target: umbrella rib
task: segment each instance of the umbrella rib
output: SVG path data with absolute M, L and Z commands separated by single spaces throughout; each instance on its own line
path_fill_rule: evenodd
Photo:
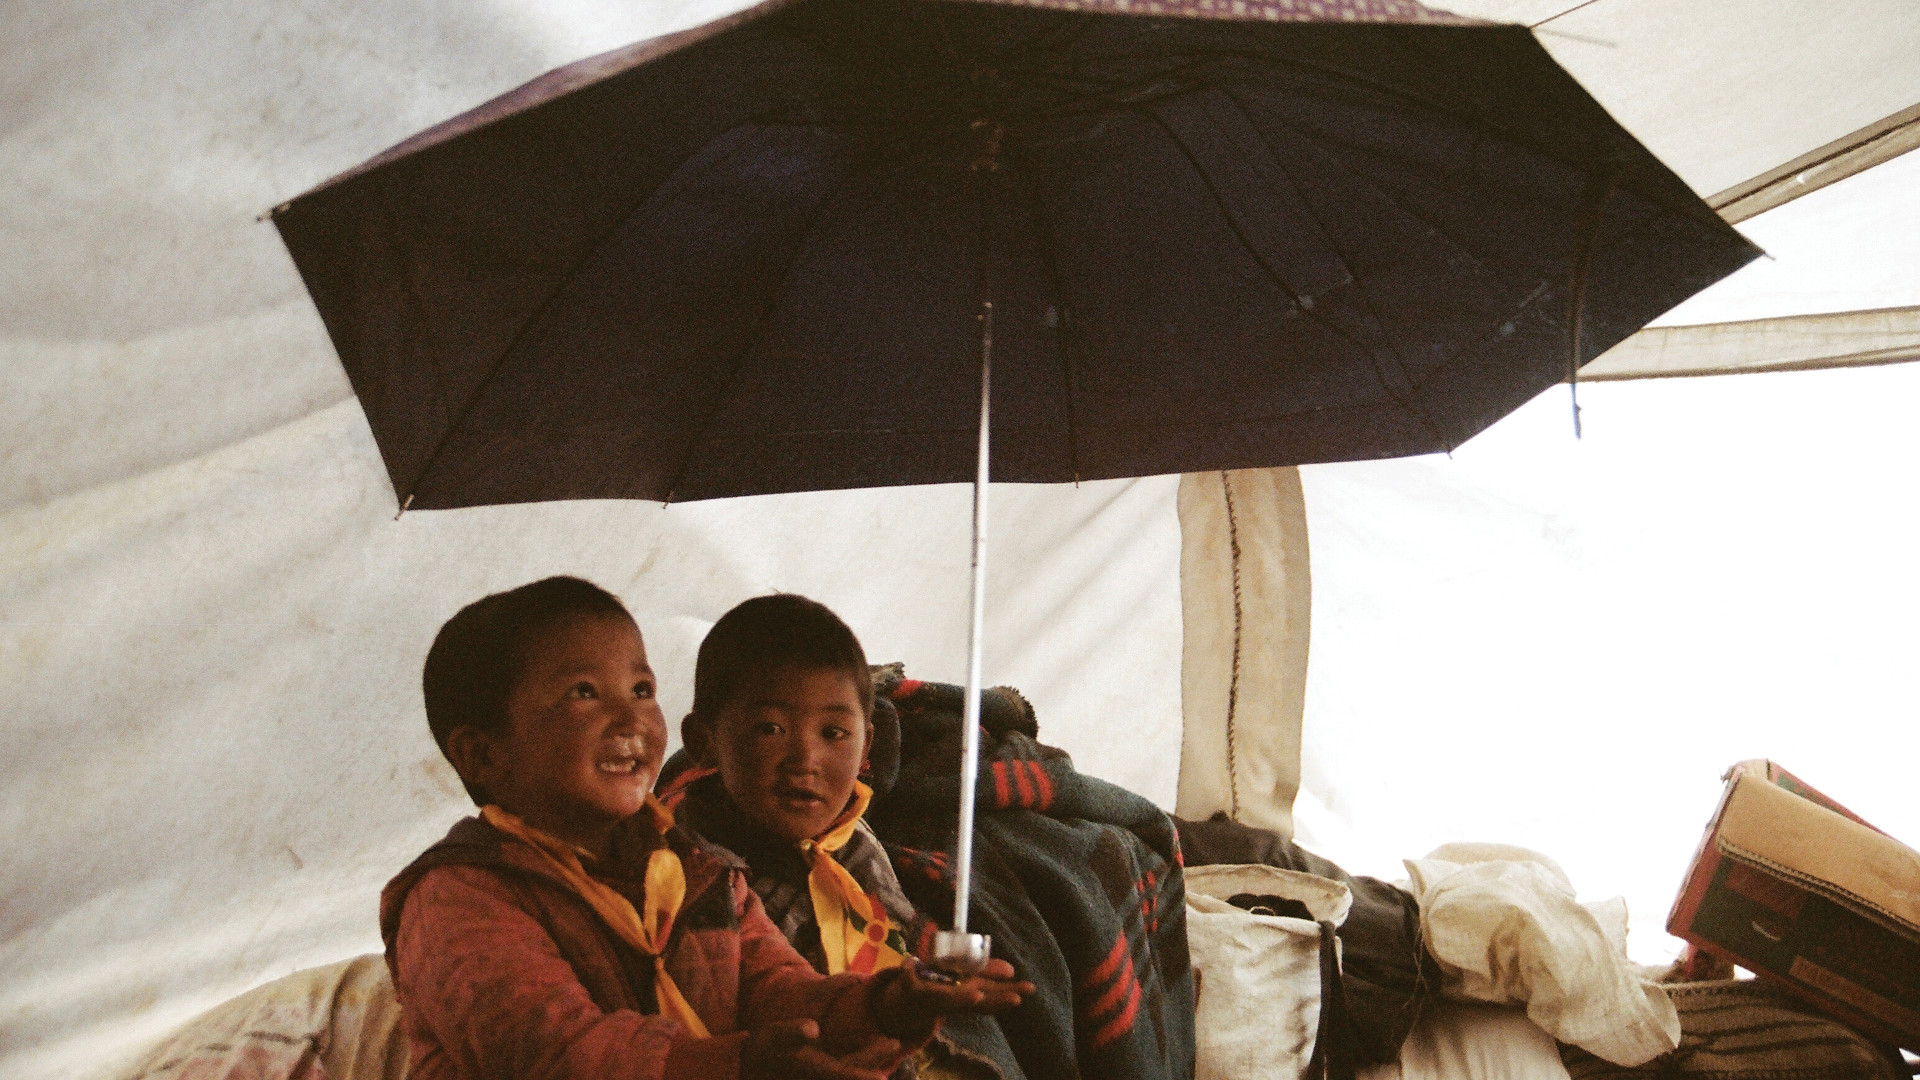
M 1487 261 L 1444 225 L 1406 205 L 1396 194 L 1377 183 L 1370 174 L 1347 166 L 1333 151 L 1343 145 L 1290 119 L 1275 118 L 1302 139 L 1320 149 L 1323 159 L 1334 165 L 1355 182 L 1366 185 L 1368 189 L 1395 209 L 1420 222 L 1477 265 L 1485 266 Z M 1507 145 L 1537 156 L 1583 176 L 1588 175 L 1581 168 L 1545 154 L 1523 143 L 1507 139 L 1505 133 L 1495 133 Z M 1488 136 L 1485 129 L 1467 124 L 1475 140 L 1474 151 L 1476 155 Z M 1227 90 L 1228 95 L 1239 99 L 1232 91 Z
M 1224 47 L 1183 55 L 1167 66 L 1138 78 L 1104 79 L 1086 72 L 1061 73 L 1042 69 L 1023 72 L 1029 80 L 1055 83 L 1072 95 L 1071 100 L 1035 109 L 1031 115 L 1065 116 L 1090 108 L 1134 108 L 1144 101 L 1169 95 L 1140 96 L 1157 84 L 1180 78 L 1197 79 L 1197 85 L 1213 85 L 1202 69 L 1227 65 L 1236 77 L 1276 83 L 1274 68 L 1287 68 L 1300 75 L 1315 76 L 1337 86 L 1361 87 L 1432 113 L 1467 123 L 1478 134 L 1490 127 L 1504 142 L 1575 171 L 1582 171 L 1580 165 L 1533 141 L 1525 133 L 1498 126 L 1468 109 L 1344 65 L 1326 60 L 1262 53 L 1254 49 Z M 1082 58 L 1095 63 L 1160 60 L 1169 58 L 1125 51 Z M 1194 85 L 1181 89 L 1169 88 L 1168 95 L 1192 91 Z
M 1227 69 L 1221 73 L 1239 81 L 1259 83 L 1294 94 L 1300 87 L 1280 78 L 1275 68 L 1290 70 L 1296 77 L 1311 77 L 1321 86 L 1348 90 L 1359 87 L 1462 124 L 1481 137 L 1490 130 L 1502 141 L 1572 170 L 1580 172 L 1580 165 L 1546 149 L 1520 133 L 1495 124 L 1479 113 L 1436 99 L 1376 77 L 1328 61 L 1286 56 L 1267 56 L 1243 50 L 1220 50 L 1174 70 L 1180 75 L 1209 65 Z M 1218 81 L 1206 80 L 1200 85 L 1215 86 Z
M 1322 158 L 1354 182 L 1363 184 L 1389 205 L 1425 226 L 1476 264 L 1485 267 L 1485 261 L 1448 229 L 1404 203 L 1396 194 L 1377 183 L 1370 174 L 1347 166 L 1334 151 L 1339 145 L 1291 120 L 1280 119 L 1288 128 L 1305 141 L 1320 150 Z M 1532 291 L 1496 324 L 1516 320 L 1553 284 L 1550 279 L 1537 282 Z M 1590 199 L 1597 178 L 1594 173 L 1572 166 L 1523 143 L 1508 143 L 1544 158 L 1585 178 L 1589 192 L 1582 199 Z M 1608 169 L 1600 173 L 1607 192 L 1611 193 L 1616 189 L 1618 177 L 1616 170 Z M 1473 132 L 1477 139 L 1486 137 L 1482 129 L 1474 126 Z M 1479 348 L 1478 343 L 1461 347 L 1464 352 Z M 1575 403 L 1575 429 L 1579 428 L 1578 407 Z M 1569 383 L 1577 380 L 1577 373 L 1569 373 Z M 1580 281 L 1580 270 L 1576 269 L 1575 280 Z M 1591 209 L 1583 205 L 1582 216 Z M 1228 92 L 1238 103 L 1238 96 Z M 1576 301 L 1575 312 L 1580 310 Z
M 1420 422 L 1437 442 L 1445 443 L 1421 409 L 1406 400 L 1396 390 L 1382 369 L 1377 351 L 1347 329 L 1327 319 L 1280 277 L 1246 235 L 1240 224 L 1229 210 L 1216 184 L 1177 132 L 1153 109 L 1140 109 L 1142 113 L 1165 133 L 1198 175 L 1232 234 L 1267 279 L 1293 302 L 1297 312 L 1368 356 L 1382 391 L 1404 411 Z M 1346 260 L 1330 242 L 1329 247 L 1346 267 Z
M 1322 159 L 1338 168 L 1353 181 L 1361 184 L 1395 209 L 1418 221 L 1476 265 L 1486 268 L 1486 260 L 1441 223 L 1421 214 L 1405 204 L 1396 194 L 1377 183 L 1370 174 L 1350 167 L 1330 151 L 1340 145 L 1289 119 L 1275 118 L 1291 131 L 1320 150 Z M 1244 112 L 1247 108 L 1233 90 L 1223 90 Z M 1485 139 L 1485 132 L 1473 127 L 1476 150 Z
M 1071 313 L 1067 304 L 1052 231 L 1043 215 L 1038 193 L 1026 177 L 1013 170 L 1024 195 L 1045 274 L 1056 304 L 1059 319 L 1055 339 L 1064 387 L 1070 469 L 1075 483 L 1079 482 L 1081 473 L 1078 455 L 1077 378 L 1070 342 Z
M 1354 292 L 1384 343 L 1388 356 L 1382 357 L 1379 350 L 1362 342 L 1355 342 L 1366 349 L 1373 361 L 1382 386 L 1395 400 L 1414 415 L 1442 449 L 1451 452 L 1453 445 L 1439 430 L 1438 426 L 1419 399 L 1424 397 L 1418 384 L 1410 377 L 1390 335 L 1386 334 L 1381 316 L 1367 289 L 1359 287 L 1360 277 L 1342 249 L 1321 231 L 1327 247 L 1355 286 Z M 1311 205 L 1298 181 L 1288 167 L 1286 159 L 1275 149 L 1240 97 L 1231 90 L 1222 88 L 1221 92 L 1235 107 L 1259 136 L 1277 170 L 1284 177 L 1302 206 L 1310 209 Z M 1413 402 L 1403 400 L 1380 369 L 1383 359 L 1391 362 L 1412 393 Z M 1425 219 L 1388 199 L 1389 203 L 1426 225 Z M 1280 122 L 1298 133 L 1297 127 L 1283 118 Z M 1372 188 L 1372 183 L 1361 177 Z
M 403 500 L 403 507 L 410 506 L 457 430 L 467 422 L 487 387 L 499 373 L 507 360 L 523 343 L 535 327 L 543 322 L 563 295 L 612 237 L 624 227 L 655 192 L 650 192 L 624 214 L 616 216 L 602 234 L 584 249 L 581 255 L 566 271 L 548 294 L 520 326 L 492 361 L 487 370 L 448 422 L 418 471 Z M 438 365 L 434 365 L 436 380 L 440 377 Z
M 1289 59 L 1286 63 L 1323 75 L 1329 75 L 1371 88 L 1389 96 L 1418 105 L 1455 120 L 1464 122 L 1478 134 L 1490 131 L 1503 142 L 1577 173 L 1587 175 L 1587 170 L 1580 161 L 1570 159 L 1538 143 L 1523 132 L 1499 124 L 1471 110 L 1448 105 L 1412 91 L 1325 61 Z M 1634 193 L 1667 209 L 1684 214 L 1695 213 L 1691 206 L 1674 200 L 1672 195 L 1655 185 L 1636 185 Z M 1593 102 L 1603 122 L 1611 122 L 1603 107 Z M 1571 80 L 1563 71 L 1562 76 Z
M 1025 73 L 1028 79 L 1036 83 L 1050 83 L 1070 96 L 1065 100 L 1010 113 L 1012 119 L 1031 117 L 1063 118 L 1083 113 L 1126 109 L 1152 100 L 1187 93 L 1206 83 L 1189 80 L 1185 84 L 1165 88 L 1161 94 L 1148 93 L 1158 85 L 1189 76 L 1193 71 L 1214 65 L 1215 57 L 1184 58 L 1180 64 L 1144 77 L 1128 79 L 1101 79 L 1087 74 L 1067 75 L 1042 70 Z
M 794 270 L 807 239 L 827 210 L 843 191 L 852 175 L 851 170 L 848 175 L 843 175 L 819 202 L 796 237 L 791 255 L 782 267 L 770 293 L 769 302 L 756 321 L 753 329 L 734 356 L 726 376 L 716 387 L 705 414 L 689 440 L 687 449 L 669 481 L 663 504 L 671 504 L 729 393 L 737 383 L 748 356 L 758 342 L 768 320 L 786 297 Z
M 1223 48 L 1193 56 L 1189 61 L 1124 86 L 1115 86 L 1115 90 L 1129 90 L 1177 75 L 1186 75 L 1206 66 L 1235 65 L 1229 70 L 1238 78 L 1272 84 L 1279 83 L 1283 89 L 1296 89 L 1278 80 L 1273 68 L 1283 68 L 1301 74 L 1317 76 L 1334 86 L 1360 87 L 1454 120 L 1467 121 L 1477 132 L 1490 127 L 1502 140 L 1570 169 L 1580 171 L 1579 164 L 1536 144 L 1523 133 L 1499 126 L 1469 110 L 1334 62 L 1293 56 L 1268 55 L 1249 49 Z M 1102 60 L 1152 59 L 1146 56 L 1120 54 L 1098 58 Z M 1109 104 L 1126 107 L 1137 103 L 1108 96 Z M 1095 81 L 1083 75 L 1083 81 Z

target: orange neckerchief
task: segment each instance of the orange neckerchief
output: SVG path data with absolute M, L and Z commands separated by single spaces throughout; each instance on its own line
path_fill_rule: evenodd
M 560 878 L 587 902 L 606 924 L 630 945 L 654 961 L 656 1002 L 660 1015 L 677 1020 L 696 1038 L 709 1038 L 709 1031 L 678 989 L 665 967 L 663 952 L 686 892 L 685 872 L 679 856 L 665 845 L 650 854 L 644 881 L 644 915 L 627 898 L 585 872 L 578 850 L 571 844 L 535 828 L 494 804 L 482 808 L 482 817 L 494 827 L 527 843 L 544 857 Z M 672 815 L 649 793 L 644 807 L 663 836 L 673 825 Z
M 822 835 L 798 844 L 810 864 L 809 887 L 830 975 L 848 971 L 867 974 L 901 965 L 904 959 L 904 940 L 891 924 L 877 894 L 865 893 L 852 875 L 832 854 L 847 845 L 874 794 L 869 786 L 855 780 L 853 798 L 846 809 Z

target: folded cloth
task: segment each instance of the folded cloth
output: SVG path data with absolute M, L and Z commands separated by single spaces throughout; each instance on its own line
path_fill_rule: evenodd
M 1529 1018 L 1559 1041 L 1581 1047 L 1604 1060 L 1621 1065 L 1639 1065 L 1675 1048 L 1682 1034 L 1676 1009 L 1660 985 L 1644 978 L 1625 954 L 1626 908 L 1620 899 L 1582 906 L 1568 877 L 1550 858 L 1521 848 L 1487 844 L 1453 844 L 1406 863 L 1418 899 L 1425 942 L 1444 973 L 1443 994 L 1456 1000 L 1525 1005 Z
M 993 954 L 1008 961 L 1039 990 L 999 1020 L 1026 1077 L 1164 1080 L 1192 1076 L 1194 1056 L 1194 991 L 1186 937 L 1184 887 L 1177 837 L 1170 818 L 1147 799 L 1076 771 L 1066 752 L 1040 745 L 1032 707 L 1012 689 L 996 688 L 985 693 L 969 929 L 993 935 Z M 963 688 L 910 681 L 894 666 L 876 671 L 876 690 L 899 711 L 901 758 L 892 790 L 874 799 L 867 818 L 892 857 L 903 887 L 917 908 L 944 921 L 952 908 Z
M 1639 1066 L 1621 1068 L 1576 1047 L 1562 1046 L 1561 1055 L 1573 1080 L 1885 1080 L 1904 1080 L 1909 1074 L 1897 1050 L 1879 1044 L 1839 1022 L 1819 1014 L 1786 993 L 1754 980 L 1720 980 L 1666 985 L 1665 989 L 1677 1009 L 1682 1034 L 1678 1048 Z

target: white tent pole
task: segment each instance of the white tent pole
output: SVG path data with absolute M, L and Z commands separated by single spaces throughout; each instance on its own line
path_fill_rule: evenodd
M 990 388 L 993 327 L 992 301 L 983 299 L 981 313 L 980 410 L 976 477 L 973 487 L 972 575 L 968 670 L 964 704 L 960 777 L 960 796 L 956 867 L 954 933 L 967 934 L 973 833 L 980 739 L 980 719 L 985 602 L 987 522 L 990 440 Z

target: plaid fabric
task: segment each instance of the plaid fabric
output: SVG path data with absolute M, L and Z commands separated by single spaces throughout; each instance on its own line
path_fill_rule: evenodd
M 743 825 L 743 816 L 735 809 L 717 775 L 706 774 L 687 784 L 675 810 L 680 823 L 709 841 L 734 852 L 749 866 L 749 885 L 761 899 L 769 917 L 814 969 L 825 972 L 827 962 L 808 884 L 809 868 L 799 849 Z M 904 932 L 911 930 L 920 917 L 901 890 L 880 841 L 863 821 L 847 844 L 832 855 L 865 890 L 878 896 L 891 921 Z
M 1572 1080 L 1848 1080 L 1904 1080 L 1908 1075 L 1895 1049 L 1883 1047 L 1845 1025 L 1814 1012 L 1787 994 L 1752 980 L 1668 984 L 1665 988 L 1679 1011 L 1682 1035 L 1680 1047 L 1638 1067 L 1617 1067 L 1572 1046 L 1561 1046 L 1561 1055 Z
M 970 929 L 994 935 L 994 954 L 1011 962 L 1039 991 L 1019 1008 L 999 1018 L 1021 1068 L 1028 1077 L 1123 1080 L 1191 1077 L 1194 1063 L 1194 993 L 1185 933 L 1184 885 L 1175 830 L 1168 816 L 1143 797 L 1075 771 L 1067 753 L 1039 744 L 1033 710 L 1015 691 L 998 687 L 984 696 L 981 782 L 978 793 Z M 952 908 L 962 687 L 904 680 L 896 666 L 876 671 L 876 688 L 899 712 L 902 757 L 894 787 L 870 806 L 868 819 L 887 848 L 907 898 L 945 923 Z M 932 925 L 920 926 L 921 943 L 931 938 Z

